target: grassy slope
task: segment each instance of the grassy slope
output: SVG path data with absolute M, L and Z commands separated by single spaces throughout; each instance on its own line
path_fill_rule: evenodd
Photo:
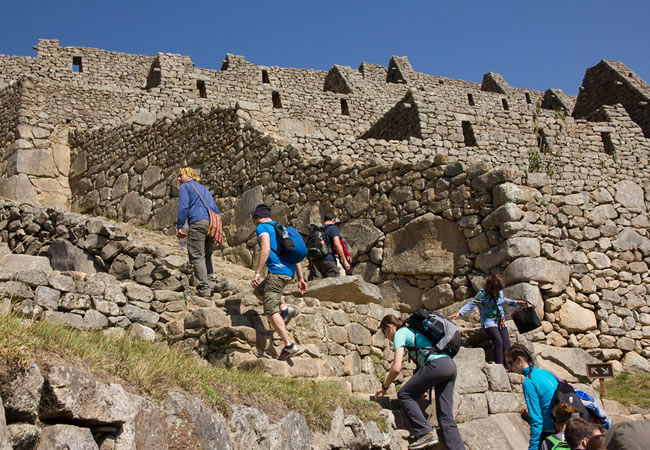
M 310 427 L 316 430 L 325 430 L 329 428 L 332 414 L 338 406 L 342 406 L 347 414 L 355 414 L 363 420 L 376 420 L 381 429 L 385 429 L 386 424 L 379 415 L 380 409 L 377 404 L 352 397 L 337 383 L 271 377 L 258 373 L 216 368 L 192 354 L 163 345 L 129 337 L 115 338 L 106 336 L 99 332 L 74 330 L 55 323 L 25 320 L 11 314 L 0 317 L 0 364 L 6 361 L 8 368 L 25 368 L 48 354 L 72 363 L 81 360 L 86 366 L 99 373 L 105 373 L 123 380 L 126 386 L 132 386 L 159 401 L 164 398 L 166 392 L 174 389 L 185 390 L 201 398 L 209 405 L 227 416 L 230 412 L 229 401 L 252 405 L 272 405 L 271 411 L 294 410 L 304 415 Z

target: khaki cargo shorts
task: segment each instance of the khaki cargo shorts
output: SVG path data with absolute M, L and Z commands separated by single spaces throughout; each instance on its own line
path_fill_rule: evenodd
M 294 279 L 287 275 L 269 273 L 267 277 L 263 280 L 261 284 L 254 289 L 253 294 L 263 299 L 264 314 L 269 315 L 280 311 L 280 306 L 282 302 L 283 289 Z

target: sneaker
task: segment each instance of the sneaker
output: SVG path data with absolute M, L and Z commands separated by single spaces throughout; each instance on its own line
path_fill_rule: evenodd
M 296 355 L 300 352 L 298 346 L 294 343 L 293 342 L 290 346 L 286 347 L 283 348 L 280 354 L 277 359 L 281 361 L 283 361 L 291 357 L 292 356 Z
M 299 311 L 296 307 L 289 305 L 288 305 L 286 309 L 282 311 L 281 312 L 281 316 L 286 324 L 288 324 L 291 320 L 293 318 L 298 315 Z
M 422 449 L 438 444 L 438 440 L 435 433 L 432 431 L 417 439 L 417 440 L 408 446 L 408 449 L 411 450 Z

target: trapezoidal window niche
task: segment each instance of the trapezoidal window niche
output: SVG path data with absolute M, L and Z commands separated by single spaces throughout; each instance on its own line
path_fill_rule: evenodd
M 472 125 L 469 121 L 462 121 L 462 126 L 464 141 L 465 146 L 469 147 L 473 147 L 477 146 L 477 142 L 475 136 Z
M 617 152 L 611 138 L 611 133 L 609 132 L 601 132 L 601 137 L 603 144 L 605 152 L 609 155 L 613 155 Z
M 265 84 L 270 84 L 270 80 L 269 78 L 268 71 L 266 70 L 262 70 L 262 83 Z
M 473 94 L 469 93 L 467 95 L 469 105 L 471 106 L 475 106 L 475 102 L 474 99 Z
M 283 107 L 282 104 L 280 94 L 278 91 L 273 91 L 272 94 L 272 99 L 273 107 L 279 109 Z
M 503 109 L 506 111 L 509 111 L 509 105 L 506 99 L 504 97 L 502 100 Z
M 80 56 L 73 56 L 72 61 L 72 68 L 73 72 L 78 73 L 82 73 L 83 71 L 82 57 Z
M 340 100 L 341 110 L 341 114 L 344 115 L 349 116 L 350 114 L 350 112 L 347 100 L 346 99 L 342 99 Z
M 207 98 L 207 92 L 205 82 L 204 80 L 197 80 L 197 90 L 198 88 L 200 98 Z
M 529 93 L 527 91 L 525 94 L 526 103 L 528 104 L 532 104 L 532 101 Z

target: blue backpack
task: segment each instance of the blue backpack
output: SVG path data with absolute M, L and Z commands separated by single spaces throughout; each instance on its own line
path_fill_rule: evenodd
M 578 396 L 582 402 L 583 405 L 586 409 L 590 416 L 591 421 L 601 425 L 607 430 L 611 427 L 612 423 L 612 419 L 611 418 L 604 409 L 599 408 L 596 403 L 594 398 L 587 393 L 583 391 L 576 389 L 575 391 Z
M 293 226 L 284 226 L 280 225 L 275 222 L 271 222 L 271 224 L 274 228 L 276 233 L 276 240 L 278 244 L 278 250 L 272 249 L 280 258 L 285 263 L 294 265 L 301 262 L 307 255 L 307 248 L 303 239 L 299 232 Z

